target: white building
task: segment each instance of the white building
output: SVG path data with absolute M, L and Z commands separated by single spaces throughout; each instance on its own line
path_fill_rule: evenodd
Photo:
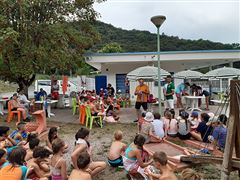
M 178 51 L 160 52 L 161 68 L 166 70 L 171 73 L 175 73 L 180 71 L 189 69 L 194 70 L 204 68 L 209 68 L 209 70 L 213 69 L 220 66 L 228 66 L 233 67 L 240 68 L 240 50 L 203 50 L 199 51 Z M 134 53 L 105 53 L 87 54 L 85 57 L 87 63 L 100 71 L 101 71 L 101 75 L 106 76 L 107 83 L 111 83 L 116 90 L 120 89 L 124 92 L 124 85 L 126 74 L 135 69 L 142 66 L 151 65 L 157 66 L 157 52 L 136 52 Z M 136 85 L 136 83 L 130 83 L 130 94 L 132 95 Z M 151 85 L 151 88 L 155 96 L 157 91 L 155 90 L 154 85 Z

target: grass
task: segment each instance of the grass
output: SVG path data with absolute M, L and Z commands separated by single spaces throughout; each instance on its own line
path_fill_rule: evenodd
M 17 87 L 16 85 L 13 85 L 6 82 L 0 81 L 0 92 L 3 93 L 12 92 L 16 91 Z

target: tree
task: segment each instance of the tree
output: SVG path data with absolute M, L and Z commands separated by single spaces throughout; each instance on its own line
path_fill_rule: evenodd
M 123 52 L 122 47 L 121 48 L 120 44 L 113 42 L 115 43 L 110 43 L 105 45 L 102 49 L 97 52 L 101 53 L 118 53 Z
M 16 82 L 21 90 L 23 89 L 26 95 L 28 94 L 28 88 L 35 79 L 36 73 L 40 73 L 44 71 L 49 74 L 53 73 L 57 69 L 61 72 L 72 69 L 78 69 L 83 59 L 82 55 L 85 49 L 88 49 L 100 38 L 89 22 L 94 21 L 98 14 L 93 8 L 93 3 L 97 2 L 101 2 L 101 0 L 0 0 L 0 57 L 2 57 L 2 65 L 0 62 L 0 76 L 3 80 L 7 80 L 11 82 Z M 76 23 L 78 27 L 76 30 Z

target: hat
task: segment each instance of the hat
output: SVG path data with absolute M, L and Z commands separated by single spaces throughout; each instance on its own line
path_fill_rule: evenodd
M 208 113 L 207 114 L 211 117 L 209 118 L 213 118 L 215 116 L 214 113 L 210 112 Z
M 198 112 L 197 111 L 193 111 L 191 115 L 191 117 L 197 117 L 198 116 Z
M 150 122 L 154 120 L 154 117 L 152 113 L 151 112 L 147 112 L 145 116 L 144 120 Z

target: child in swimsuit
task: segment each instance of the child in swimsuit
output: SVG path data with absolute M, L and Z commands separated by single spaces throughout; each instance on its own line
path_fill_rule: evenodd
M 71 173 L 69 177 L 69 180 L 75 180 L 79 179 L 84 180 L 92 180 L 91 173 L 92 172 L 90 168 L 89 168 L 91 161 L 90 155 L 86 152 L 82 152 L 78 157 L 77 162 L 77 169 L 74 169 Z
M 17 124 L 17 130 L 16 130 L 9 136 L 13 139 L 14 139 L 17 144 L 19 144 L 21 142 L 23 143 L 21 144 L 25 144 L 25 142 L 23 142 L 22 141 L 27 139 L 28 133 L 27 134 L 26 129 L 25 127 L 26 123 L 25 122 L 21 122 Z
M 16 148 L 16 144 L 15 140 L 11 138 L 8 134 L 8 133 L 10 129 L 8 126 L 0 126 L 0 149 L 2 149 L 6 150 L 7 154 L 8 155 L 9 155 L 11 151 L 15 148 Z
M 30 139 L 29 144 L 29 149 L 27 149 L 27 153 L 25 157 L 25 161 L 27 161 L 33 158 L 33 152 L 36 146 L 37 147 L 39 145 L 40 141 L 38 138 L 32 138 L 34 139 Z
M 116 139 L 112 142 L 108 155 L 108 163 L 113 167 L 123 166 L 123 162 L 121 154 L 125 151 L 126 147 L 126 144 L 125 144 L 121 142 L 122 140 L 122 131 L 118 130 L 119 131 L 115 131 L 114 135 L 114 139 Z
M 43 147 L 36 147 L 33 152 L 33 158 L 31 159 L 27 162 L 27 166 L 32 169 L 32 171 L 27 178 L 37 180 L 43 178 L 43 179 L 47 179 L 49 178 L 51 174 L 50 175 L 49 157 L 51 153 L 49 150 Z
M 128 173 L 129 174 L 134 175 L 138 173 L 137 171 L 139 167 L 144 168 L 151 164 L 152 162 L 152 160 L 148 161 L 149 162 L 144 162 L 144 155 L 143 146 L 145 143 L 145 139 L 143 135 L 139 134 L 138 133 L 135 138 L 133 143 L 130 144 L 125 151 L 125 155 L 123 156 L 123 160 L 124 168 Z
M 90 145 L 88 141 L 89 133 L 90 133 L 88 129 L 84 128 L 82 128 L 76 133 L 75 137 L 76 141 L 75 144 L 75 148 L 71 156 L 72 162 L 75 169 L 78 169 L 77 162 L 77 160 L 79 156 L 82 152 L 87 152 L 90 156 L 91 158 L 91 149 Z M 106 168 L 106 163 L 101 161 L 95 161 L 95 162 L 91 160 L 91 162 L 89 166 L 89 169 L 91 169 L 91 175 L 93 176 L 102 171 Z
M 22 147 L 18 147 L 14 149 L 13 149 L 10 153 L 8 157 L 9 162 L 5 162 L 1 167 L 0 174 L 0 179 L 5 180 L 25 180 L 27 172 L 27 167 L 23 165 L 24 161 L 24 158 L 26 154 L 26 152 Z
M 68 179 L 67 172 L 66 161 L 63 157 L 63 156 L 65 149 L 65 145 L 64 141 L 58 138 L 52 142 L 52 144 L 53 156 L 51 157 L 50 168 L 51 172 L 51 176 L 52 180 L 66 180 Z
M 151 171 L 149 168 L 146 168 L 146 173 L 149 177 L 151 179 L 164 180 L 177 180 L 177 178 L 174 174 L 172 170 L 168 165 L 167 162 L 168 162 L 166 153 L 164 152 L 155 152 L 153 155 L 154 164 L 157 169 L 162 173 L 160 174 L 156 174 L 152 172 Z

